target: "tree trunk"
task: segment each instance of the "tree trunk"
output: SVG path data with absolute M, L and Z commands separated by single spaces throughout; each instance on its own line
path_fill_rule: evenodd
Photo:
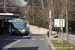
M 67 38 L 67 47 L 69 47 L 69 40 L 68 29 L 68 1 L 66 0 L 66 26 Z

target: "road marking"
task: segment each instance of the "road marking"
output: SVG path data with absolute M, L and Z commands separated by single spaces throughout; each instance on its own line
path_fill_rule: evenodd
M 43 39 L 38 39 L 41 40 L 45 40 Z
M 11 43 L 8 45 L 5 46 L 5 48 L 4 46 L 2 50 L 8 50 L 8 48 L 9 48 L 15 44 L 21 41 L 22 40 L 18 40 L 15 42 Z
M 19 39 L 12 39 L 14 40 L 18 40 L 5 46 L 0 50 L 7 50 L 14 45 L 22 40 L 23 38 Z M 11 39 L 4 39 L 7 40 L 13 40 Z M 23 37 L 24 37 L 24 36 L 23 35 Z
M 33 40 L 37 40 L 35 39 L 30 39 Z

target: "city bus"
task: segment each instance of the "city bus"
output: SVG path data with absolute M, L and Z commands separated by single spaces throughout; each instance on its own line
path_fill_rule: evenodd
M 13 23 L 12 27 L 11 32 L 12 35 L 19 34 L 26 35 L 24 34 L 29 34 L 29 22 L 26 20 L 12 20 L 12 25 Z
M 19 14 L 9 13 L 0 13 L 0 35 L 6 35 L 11 33 L 11 27 L 12 23 L 7 21 L 12 20 L 16 18 L 19 18 L 20 15 Z

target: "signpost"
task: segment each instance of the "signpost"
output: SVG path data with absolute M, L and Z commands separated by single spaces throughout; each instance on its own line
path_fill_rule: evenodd
M 49 12 L 50 23 L 49 27 L 50 31 L 50 37 L 51 35 L 52 28 L 51 24 L 52 26 L 51 17 L 51 9 Z
M 54 27 L 57 28 L 57 35 L 58 33 L 58 27 L 61 27 L 61 31 L 62 30 L 62 26 L 65 27 L 65 19 L 61 20 L 63 19 L 54 19 Z
M 65 19 L 54 19 L 54 27 L 58 27 L 56 28 L 61 27 L 62 35 L 62 45 L 63 43 L 63 27 L 65 27 Z M 57 30 L 57 35 L 58 33 L 58 28 Z

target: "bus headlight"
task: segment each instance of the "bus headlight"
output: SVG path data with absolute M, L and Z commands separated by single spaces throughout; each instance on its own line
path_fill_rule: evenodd
M 15 31 L 13 28 L 12 31 Z
M 22 32 L 25 32 L 25 29 L 23 29 Z

